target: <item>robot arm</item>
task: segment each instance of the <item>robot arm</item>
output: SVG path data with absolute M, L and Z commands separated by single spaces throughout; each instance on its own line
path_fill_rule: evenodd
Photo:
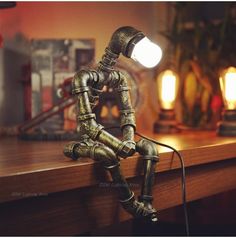
M 119 85 L 118 81 L 124 82 L 124 79 L 120 80 L 119 74 L 112 73 L 113 76 L 109 75 L 109 80 L 105 80 L 104 76 L 102 72 L 90 71 L 81 71 L 76 74 L 73 80 L 73 93 L 77 98 L 78 121 L 80 122 L 81 126 L 80 130 L 83 135 L 88 135 L 92 140 L 101 142 L 102 143 L 115 151 L 117 155 L 124 158 L 132 155 L 135 151 L 135 144 L 133 140 L 134 130 L 135 125 L 134 120 L 133 111 L 131 106 L 130 99 L 127 95 L 126 89 L 121 87 L 117 87 L 122 89 L 120 92 L 122 99 L 123 120 L 121 125 L 123 129 L 124 140 L 122 141 L 110 134 L 104 130 L 102 125 L 100 125 L 96 122 L 94 113 L 92 113 L 91 103 L 89 99 L 89 91 L 91 94 L 91 86 L 94 87 L 98 84 L 98 86 L 110 85 L 114 82 L 114 85 Z M 126 113 L 130 116 L 125 117 Z M 114 75 L 118 75 L 119 77 L 114 77 Z M 101 82 L 102 80 L 106 83 Z

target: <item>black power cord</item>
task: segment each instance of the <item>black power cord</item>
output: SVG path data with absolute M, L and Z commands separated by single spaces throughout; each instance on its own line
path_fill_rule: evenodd
M 180 153 L 173 147 L 163 143 L 161 143 L 153 139 L 143 135 L 137 132 L 135 132 L 136 135 L 152 142 L 160 146 L 162 146 L 170 149 L 174 151 L 174 153 L 176 153 L 179 159 L 181 164 L 182 174 L 181 178 L 182 184 L 182 197 L 184 213 L 185 223 L 186 235 L 189 236 L 189 223 L 187 207 L 186 194 L 186 178 L 184 161 Z M 114 126 L 105 128 L 103 129 L 116 129 L 121 128 L 118 126 Z

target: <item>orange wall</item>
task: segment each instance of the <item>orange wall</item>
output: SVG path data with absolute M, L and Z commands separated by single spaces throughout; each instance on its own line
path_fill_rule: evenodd
M 93 38 L 96 42 L 96 61 L 98 62 L 102 56 L 112 34 L 118 27 L 126 25 L 131 25 L 142 31 L 163 46 L 157 31 L 165 28 L 167 19 L 166 14 L 168 11 L 166 3 L 162 2 L 17 2 L 17 6 L 11 9 L 0 10 L 0 32 L 3 36 L 7 47 L 11 48 L 11 52 L 19 51 L 24 54 L 25 50 L 20 41 L 19 34 L 16 38 L 15 33 L 22 33 L 27 39 L 40 38 Z M 0 95 L 9 95 L 13 93 L 22 93 L 22 85 L 18 82 L 19 78 L 20 67 L 18 64 L 18 71 L 15 70 L 16 66 L 15 62 L 10 62 L 10 69 L 14 65 L 14 74 L 9 74 L 8 69 L 3 69 L 3 65 L 0 61 Z M 11 96 L 8 99 L 0 97 L 0 109 L 5 108 L 5 121 L 11 116 L 9 109 L 11 107 L 6 105 L 6 101 L 10 99 L 10 104 L 14 106 L 14 100 Z M 23 97 L 19 95 L 18 106 L 16 110 L 23 111 Z M 16 123 L 22 122 L 22 116 L 14 116 Z M 152 118 L 155 119 L 156 113 L 152 109 Z M 152 127 L 152 120 L 147 120 L 150 128 Z M 3 53 L 3 49 L 0 49 L 0 60 Z M 2 115 L 0 115 L 0 126 L 5 123 L 1 122 Z M 9 93 L 5 90 L 9 87 Z M 153 103 L 155 109 L 156 100 Z M 13 79 L 16 83 L 13 85 Z
M 5 37 L 12 37 L 17 32 L 22 32 L 26 37 L 30 38 L 94 38 L 96 41 L 96 59 L 99 60 L 103 53 L 105 47 L 115 29 L 121 26 L 127 25 L 131 25 L 141 30 L 150 35 L 153 31 L 153 3 L 137 2 L 17 2 L 17 8 L 0 11 L 0 30 Z

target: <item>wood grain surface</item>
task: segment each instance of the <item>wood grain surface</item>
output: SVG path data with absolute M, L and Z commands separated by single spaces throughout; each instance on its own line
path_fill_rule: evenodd
M 64 142 L 35 142 L 21 141 L 14 138 L 5 138 L 0 140 L 0 235 L 76 235 L 86 232 L 93 231 L 99 228 L 132 218 L 118 204 L 115 188 L 110 182 L 110 178 L 100 165 L 87 158 L 75 161 L 65 158 L 62 153 Z M 159 135 L 149 134 L 148 136 L 173 146 L 181 152 L 186 166 L 187 200 L 190 201 L 231 190 L 236 188 L 236 138 L 217 137 L 214 132 L 190 132 L 171 135 Z M 157 168 L 154 189 L 154 205 L 161 214 L 161 210 L 181 204 L 181 184 L 180 163 L 170 150 L 158 147 L 160 152 L 160 162 Z M 122 169 L 136 195 L 139 195 L 142 176 L 142 160 L 136 155 L 121 162 Z
M 65 235 L 76 235 L 87 232 L 96 232 L 96 229 L 109 225 L 133 218 L 121 208 L 117 200 L 117 195 L 114 188 L 109 186 L 104 187 L 103 183 L 94 186 L 50 194 L 43 194 L 39 196 L 17 200 L 0 204 L 0 234 L 13 236 L 18 235 L 29 236 L 42 235 L 52 235 L 56 236 Z M 202 166 L 191 167 L 187 168 L 187 200 L 190 201 L 216 194 L 222 192 L 231 190 L 236 188 L 236 159 L 207 164 Z M 181 192 L 180 171 L 176 170 L 172 170 L 167 172 L 157 173 L 153 192 L 154 196 L 154 206 L 158 209 L 158 213 L 161 214 L 161 210 L 181 204 Z M 141 177 L 136 177 L 128 180 L 135 192 L 136 196 L 140 194 L 140 189 Z
M 105 181 L 109 178 L 102 168 L 99 163 L 95 163 L 90 158 L 85 158 L 75 161 L 65 158 L 62 152 L 65 142 L 37 142 L 21 141 L 14 138 L 0 139 L 0 202 L 15 200 L 43 193 L 50 193 L 91 186 L 97 185 L 100 181 Z M 194 166 L 207 163 L 234 158 L 236 157 L 236 139 L 232 137 L 217 137 L 214 132 L 191 132 L 169 135 L 162 135 L 148 134 L 148 136 L 175 147 L 176 149 L 180 151 L 184 159 L 186 167 Z M 158 147 L 160 152 L 160 162 L 157 167 L 157 172 L 162 172 L 179 168 L 180 164 L 176 154 L 173 158 L 173 153 L 168 149 Z M 136 155 L 121 161 L 121 166 L 125 177 L 129 178 L 142 175 L 142 160 Z

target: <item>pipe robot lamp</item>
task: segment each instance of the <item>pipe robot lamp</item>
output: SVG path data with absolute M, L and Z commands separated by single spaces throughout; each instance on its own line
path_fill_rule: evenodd
M 155 166 L 159 158 L 157 148 L 152 142 L 142 139 L 137 142 L 134 141 L 135 127 L 136 129 L 134 111 L 132 107 L 129 93 L 129 89 L 127 81 L 123 74 L 113 68 L 121 52 L 126 57 L 131 58 L 146 67 L 151 68 L 157 65 L 161 59 L 162 53 L 160 47 L 151 42 L 142 32 L 135 29 L 132 27 L 126 26 L 118 29 L 114 32 L 102 58 L 96 70 L 83 70 L 76 73 L 72 82 L 72 92 L 76 98 L 77 102 L 77 116 L 78 124 L 77 128 L 80 138 L 79 142 L 71 142 L 64 147 L 64 153 L 66 156 L 76 160 L 83 157 L 90 157 L 96 161 L 100 161 L 106 170 L 110 172 L 114 183 L 120 184 L 117 186 L 120 202 L 124 209 L 135 217 L 144 218 L 153 222 L 157 221 L 157 213 L 155 209 L 152 205 L 152 187 L 154 180 Z M 114 89 L 117 93 L 121 104 L 120 109 L 121 121 L 120 126 L 123 137 L 121 140 L 108 133 L 103 126 L 97 123 L 95 115 L 91 110 L 94 108 L 105 85 Z M 140 197 L 136 200 L 126 180 L 121 171 L 119 162 L 120 158 L 126 158 L 133 155 L 137 151 L 143 160 L 144 168 L 144 178 Z

